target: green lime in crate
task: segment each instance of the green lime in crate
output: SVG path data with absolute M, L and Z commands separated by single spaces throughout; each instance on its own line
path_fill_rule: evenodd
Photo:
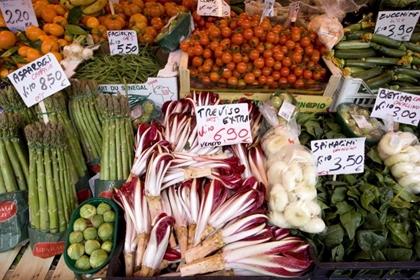
M 76 208 L 72 215 L 70 222 L 69 232 L 66 238 L 66 245 L 64 253 L 65 262 L 69 269 L 78 274 L 94 274 L 108 264 L 115 249 L 117 241 L 118 221 L 118 207 L 114 202 L 106 198 L 92 198 L 85 201 Z

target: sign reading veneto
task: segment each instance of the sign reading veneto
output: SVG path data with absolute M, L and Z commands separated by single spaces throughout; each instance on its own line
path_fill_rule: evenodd
M 420 119 L 420 96 L 403 92 L 380 88 L 378 92 L 372 112 L 371 116 L 383 119 L 386 119 L 392 116 L 392 120 L 396 122 L 418 126 Z
M 196 112 L 198 136 L 198 140 L 201 147 L 210 146 L 221 146 L 242 143 L 252 143 L 252 136 L 250 126 L 248 109 L 248 105 L 244 103 L 240 104 L 232 104 L 208 106 L 200 106 L 196 107 Z
M 404 10 L 402 11 L 385 11 L 379 12 L 375 26 L 375 33 L 384 35 L 397 40 L 405 41 L 409 41 L 411 37 L 415 27 L 420 15 L 420 10 Z
M 38 22 L 33 8 L 31 0 L 0 0 L 0 9 L 2 13 L 7 26 L 11 31 L 16 32 L 20 30 L 22 31 L 26 30 L 27 27 L 32 26 L 38 26 Z
M 365 137 L 361 137 L 359 138 L 346 138 L 311 141 L 311 149 L 316 159 L 318 171 L 318 175 L 326 175 L 347 174 L 362 173 L 364 172 L 365 150 Z
M 139 50 L 137 36 L 136 32 L 132 30 L 114 30 L 112 31 L 107 31 L 109 43 L 110 51 L 111 55 L 122 54 L 138 54 Z
M 54 55 L 49 53 L 40 58 L 24 66 L 9 74 L 8 77 L 24 101 L 27 107 L 31 107 L 49 96 L 65 88 L 70 85 L 70 83 L 61 66 Z

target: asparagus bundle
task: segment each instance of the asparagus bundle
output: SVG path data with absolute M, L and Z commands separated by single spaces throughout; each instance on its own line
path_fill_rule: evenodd
M 18 112 L 24 117 L 25 125 L 33 123 L 37 121 L 37 118 L 34 107 L 27 107 L 17 91 L 14 86 L 9 85 L 0 91 L 0 105 L 5 112 L 9 112 L 13 113 Z
M 66 88 L 66 92 L 70 99 L 69 102 L 69 114 L 80 140 L 86 160 L 90 162 L 100 157 L 101 155 L 102 133 L 102 127 L 99 110 L 97 104 L 97 83 L 93 80 L 72 80 L 70 87 Z
M 30 215 L 30 221 L 32 228 L 45 233 L 53 233 L 62 232 L 66 230 L 71 215 L 77 205 L 77 199 L 75 187 L 75 181 L 71 174 L 74 167 L 70 159 L 70 156 L 66 142 L 66 129 L 60 122 L 50 122 L 46 124 L 38 122 L 25 127 L 25 134 L 27 138 L 29 149 L 29 172 L 28 199 Z
M 43 115 L 47 114 L 49 122 L 60 122 L 64 126 L 66 133 L 66 139 L 69 153 L 75 169 L 78 178 L 85 176 L 87 171 L 87 168 L 80 143 L 76 133 L 67 113 L 66 99 L 62 91 L 54 94 L 43 100 L 45 106 L 46 112 L 42 112 L 40 105 L 36 105 L 36 112 L 38 113 L 38 117 L 39 121 L 43 121 Z
M 100 180 L 124 180 L 128 178 L 133 160 L 134 154 L 133 148 L 134 144 L 134 135 L 130 120 L 130 111 L 128 99 L 127 97 L 118 93 L 118 95 L 100 94 L 98 98 L 98 106 L 101 113 L 103 122 L 102 129 L 103 140 L 102 142 L 101 165 Z
M 0 193 L 10 192 L 18 190 L 27 190 L 28 177 L 29 171 L 29 161 L 27 151 L 24 147 L 23 143 L 18 136 L 18 130 L 24 126 L 24 117 L 19 113 L 15 113 L 5 112 L 0 115 Z

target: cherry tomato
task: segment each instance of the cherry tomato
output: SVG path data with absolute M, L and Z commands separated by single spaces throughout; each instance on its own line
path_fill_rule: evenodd
M 293 50 L 295 48 L 296 44 L 295 42 L 291 40 L 287 40 L 285 44 L 285 46 L 286 46 L 288 50 Z
M 290 57 L 284 57 L 282 61 L 282 65 L 286 67 L 288 67 L 292 65 L 292 61 Z
M 238 63 L 241 62 L 243 57 L 242 56 L 240 53 L 233 53 L 232 56 L 232 60 L 234 63 Z
M 305 47 L 304 54 L 305 52 L 305 55 L 311 56 L 313 53 L 314 47 L 312 45 L 308 45 L 310 46 Z
M 220 75 L 216 72 L 211 72 L 210 75 L 210 79 L 212 82 L 216 82 L 220 79 Z
M 245 29 L 243 33 L 243 35 L 244 39 L 249 40 L 250 40 L 254 37 L 254 33 L 252 29 Z
M 289 83 L 288 82 L 286 77 L 280 77 L 279 81 L 277 81 L 281 84 Z
M 288 67 L 282 67 L 280 70 L 280 72 L 281 76 L 286 77 L 290 74 L 290 71 Z
M 275 60 L 273 57 L 269 57 L 265 58 L 265 66 L 269 67 L 273 67 L 276 61 Z
M 280 79 L 281 75 L 282 74 L 278 71 L 273 71 L 271 74 L 271 75 L 275 81 L 278 81 Z
M 183 41 L 182 43 L 181 41 L 180 48 L 183 52 L 187 52 L 188 50 L 189 47 L 190 49 L 190 45 L 187 41 Z
M 266 35 L 266 42 L 272 43 L 275 42 L 276 38 L 276 34 L 272 32 L 268 32 Z
M 212 51 L 210 49 L 206 48 L 203 50 L 203 54 L 202 54 L 205 59 L 207 59 L 211 57 L 212 57 Z
M 282 67 L 282 63 L 279 61 L 275 61 L 274 66 L 273 64 L 273 69 L 276 70 L 280 70 Z
M 243 35 L 239 33 L 235 33 L 232 37 L 231 41 L 232 41 L 233 44 L 240 45 L 243 43 L 244 39 Z
M 196 67 L 201 66 L 203 63 L 203 59 L 201 57 L 197 56 L 195 56 L 192 61 L 192 65 Z
M 264 58 L 273 57 L 273 51 L 269 49 L 265 49 L 263 52 L 263 56 Z
M 209 73 L 211 71 L 212 67 L 213 66 L 207 63 L 204 63 L 202 66 L 202 71 L 205 73 Z
M 303 75 L 304 79 L 308 80 L 311 79 L 313 74 L 312 75 L 312 71 L 306 69 L 303 71 Z
M 221 57 L 222 62 L 226 64 L 232 61 L 232 55 L 228 52 L 224 52 Z
M 296 76 L 297 77 L 301 77 L 303 74 L 303 69 L 299 67 L 296 67 L 293 72 Z
M 261 26 L 257 26 L 256 28 L 255 26 L 253 33 L 254 31 L 254 36 L 258 38 L 264 37 L 263 36 L 265 32 L 264 30 Z
M 225 67 L 232 71 L 236 69 L 237 65 L 233 62 L 229 62 L 231 63 L 228 63 L 224 66 L 227 66 Z
M 255 81 L 255 75 L 251 73 L 247 73 L 244 75 L 244 79 L 245 83 L 250 84 L 254 83 Z
M 258 58 L 253 61 L 253 65 L 257 68 L 262 69 L 264 66 L 265 62 L 263 58 Z
M 305 48 L 311 45 L 311 39 L 308 37 L 307 36 L 303 37 L 300 41 L 300 45 L 304 48 Z
M 243 73 L 247 72 L 247 68 L 248 68 L 246 63 L 242 62 L 241 62 L 236 65 L 236 69 L 239 73 L 243 74 Z
M 214 38 L 216 38 L 221 35 L 221 31 L 218 27 L 214 26 L 213 26 L 211 27 L 210 27 L 208 31 L 209 31 L 209 35 Z
M 199 56 L 203 54 L 203 47 L 201 45 L 197 45 L 193 47 L 193 49 L 194 55 Z
M 227 79 L 232 76 L 232 71 L 227 68 L 224 68 L 222 73 L 222 77 Z
M 256 49 L 254 49 L 250 52 L 249 57 L 249 59 L 253 61 L 254 60 L 258 58 L 259 58 L 260 54 Z
M 267 80 L 267 77 L 265 76 L 261 76 L 259 77 L 258 78 L 258 82 L 261 86 L 262 85 L 266 84 Z
M 291 40 L 295 42 L 299 41 L 301 37 L 300 32 L 298 31 L 294 32 L 292 32 L 291 36 Z
M 292 56 L 292 61 L 296 63 L 301 63 L 302 61 L 302 55 L 299 53 L 294 53 Z
M 300 88 L 304 87 L 304 83 L 303 79 L 297 79 L 294 83 L 294 87 L 296 88 Z
M 289 83 L 294 83 L 296 80 L 296 76 L 293 74 L 289 74 L 287 77 L 288 84 Z
M 282 51 L 278 50 L 279 51 L 274 51 L 273 54 L 273 56 L 276 61 L 282 61 L 284 57 L 284 55 Z
M 264 66 L 261 70 L 262 75 L 267 76 L 271 75 L 272 71 L 272 68 L 270 67 Z
M 252 70 L 252 72 L 255 76 L 257 78 L 261 76 L 262 74 L 262 70 L 257 68 L 256 68 Z
M 236 77 L 232 76 L 230 77 L 229 77 L 227 81 L 229 85 L 236 86 L 238 83 L 238 79 Z

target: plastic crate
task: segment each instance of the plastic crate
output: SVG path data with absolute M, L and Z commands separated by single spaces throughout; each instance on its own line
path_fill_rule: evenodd
M 420 262 L 411 261 L 413 262 L 322 262 L 318 260 L 312 247 L 310 250 L 310 255 L 314 265 L 311 273 L 312 279 L 332 279 L 336 280 L 361 279 L 420 279 Z
M 330 71 L 336 76 L 340 74 L 341 79 L 333 95 L 333 100 L 330 107 L 329 112 L 336 112 L 338 105 L 342 103 L 352 103 L 366 107 L 372 108 L 374 105 L 376 97 L 362 79 L 350 77 L 351 76 L 345 77 L 343 76 L 341 70 L 333 64 L 331 60 L 324 59 L 325 63 Z M 366 92 L 361 92 L 363 90 Z

